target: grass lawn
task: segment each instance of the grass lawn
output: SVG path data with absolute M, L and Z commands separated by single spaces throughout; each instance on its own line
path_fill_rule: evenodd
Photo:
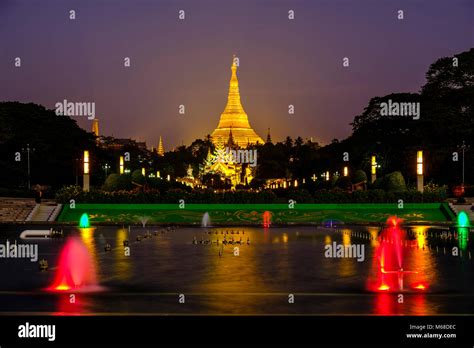
M 209 213 L 212 224 L 259 224 L 263 221 L 262 216 L 265 211 L 270 211 L 272 223 L 299 223 L 304 224 L 319 223 L 329 220 L 336 220 L 346 224 L 355 223 L 373 223 L 384 222 L 390 215 L 396 215 L 407 222 L 418 223 L 434 223 L 454 221 L 455 217 L 446 203 L 419 203 L 405 204 L 403 209 L 399 209 L 395 203 L 385 203 L 381 204 L 296 204 L 294 209 L 290 209 L 284 204 L 187 204 L 184 209 L 180 209 L 178 204 L 76 204 L 75 210 L 66 205 L 57 219 L 60 222 L 79 222 L 80 216 L 84 213 L 88 213 L 92 225 L 95 222 L 117 224 L 133 224 L 140 223 L 140 217 L 148 217 L 148 223 L 170 223 L 199 224 L 205 211 Z

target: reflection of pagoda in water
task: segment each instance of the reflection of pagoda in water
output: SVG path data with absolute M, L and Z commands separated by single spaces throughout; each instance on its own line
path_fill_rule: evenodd
M 264 144 L 264 140 L 252 129 L 249 123 L 248 116 L 241 105 L 238 80 L 236 74 L 237 68 L 236 59 L 235 55 L 233 61 L 231 68 L 232 72 L 229 88 L 227 104 L 224 111 L 221 115 L 219 123 L 217 127 L 211 134 L 213 142 L 216 146 L 220 138 L 227 139 L 231 133 L 236 146 L 237 145 L 244 148 L 251 144 Z

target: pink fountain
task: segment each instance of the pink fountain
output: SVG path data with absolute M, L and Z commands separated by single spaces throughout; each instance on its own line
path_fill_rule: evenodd
M 393 215 L 387 221 L 387 227 L 383 230 L 379 236 L 379 244 L 376 248 L 374 259 L 374 266 L 376 275 L 376 279 L 369 282 L 369 289 L 378 292 L 397 292 L 404 291 L 404 278 L 408 275 L 417 275 L 419 271 L 406 269 L 404 262 L 405 257 L 404 253 L 407 245 L 406 231 L 401 228 L 402 220 Z M 426 290 L 427 284 L 418 282 L 410 287 L 415 290 Z
M 87 248 L 78 237 L 71 237 L 66 242 L 59 256 L 58 266 L 56 272 L 54 282 L 47 290 L 56 292 L 59 291 L 96 291 L 100 289 L 97 284 L 96 268 L 92 257 Z

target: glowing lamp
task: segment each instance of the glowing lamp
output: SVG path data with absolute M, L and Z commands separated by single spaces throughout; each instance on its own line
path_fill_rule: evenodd
M 89 218 L 87 214 L 88 213 L 83 213 L 80 219 L 79 226 L 81 228 L 89 228 L 90 226 Z
M 145 175 L 145 168 L 142 168 L 141 171 L 141 173 L 144 177 Z
M 329 171 L 326 171 L 325 175 L 326 181 L 329 181 L 330 180 L 330 176 Z
M 89 151 L 85 150 L 87 151 L 84 151 L 84 161 L 83 159 L 84 165 L 84 174 L 89 174 Z
M 376 160 L 376 156 L 371 156 L 371 173 L 372 175 L 376 175 L 376 171 L 377 165 Z
M 424 188 L 424 183 L 423 185 L 424 180 L 423 175 L 423 151 L 419 150 L 418 152 L 417 150 L 417 189 L 419 192 L 423 192 Z
M 124 157 L 122 156 L 120 156 L 120 163 L 119 161 L 120 169 L 120 174 L 123 174 L 124 172 Z
M 347 166 L 343 168 L 343 176 L 348 176 L 348 167 Z
M 423 151 L 417 151 L 417 175 L 423 175 Z
M 157 171 L 157 178 L 161 178 L 160 173 L 160 171 Z
M 461 211 L 458 216 L 457 219 L 458 228 L 459 227 L 469 227 L 470 223 L 469 224 L 469 219 L 466 213 L 467 212 Z

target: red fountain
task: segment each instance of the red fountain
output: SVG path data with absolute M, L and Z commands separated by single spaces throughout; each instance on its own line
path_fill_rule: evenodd
M 58 266 L 53 284 L 47 289 L 50 291 L 78 291 L 82 290 L 89 291 L 98 290 L 97 283 L 96 271 L 93 259 L 86 247 L 78 237 L 71 237 L 66 243 L 61 251 L 59 258 Z
M 387 221 L 387 227 L 381 233 L 379 237 L 379 243 L 375 252 L 374 263 L 376 275 L 376 280 L 369 283 L 369 289 L 378 292 L 399 292 L 404 290 L 404 281 L 405 275 L 412 274 L 418 274 L 418 271 L 404 269 L 404 243 L 406 240 L 406 231 L 400 227 L 404 221 L 392 215 Z M 422 282 L 418 282 L 411 285 L 410 287 L 415 290 L 426 290 L 427 285 Z
M 269 211 L 265 211 L 263 215 L 263 227 L 265 228 L 269 228 L 271 224 L 271 213 Z

